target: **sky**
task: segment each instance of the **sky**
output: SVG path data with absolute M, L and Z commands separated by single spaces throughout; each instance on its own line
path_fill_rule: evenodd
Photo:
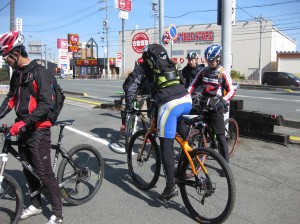
M 54 57 L 56 49 L 56 42 L 57 38 L 67 38 L 68 33 L 79 34 L 80 41 L 88 41 L 92 36 L 98 45 L 99 49 L 99 57 L 104 56 L 104 49 L 102 39 L 105 35 L 103 32 L 103 22 L 106 18 L 106 12 L 105 7 L 108 6 L 109 46 L 109 57 L 115 57 L 117 52 L 122 48 L 119 45 L 119 33 L 122 29 L 122 23 L 119 17 L 119 10 L 115 9 L 114 4 L 114 0 L 108 0 L 107 3 L 103 0 L 52 0 L 48 1 L 42 0 L 15 0 L 15 18 L 23 18 L 23 33 L 27 41 L 40 41 L 46 44 L 48 53 Z M 297 41 L 297 51 L 300 51 L 300 0 L 236 0 L 236 21 L 254 21 L 261 16 L 265 19 L 272 20 L 276 28 Z M 164 26 L 167 28 L 170 24 L 181 25 L 204 24 L 213 23 L 217 23 L 217 0 L 188 0 L 184 1 L 176 0 L 164 0 Z M 154 0 L 132 0 L 132 10 L 129 14 L 129 18 L 125 23 L 125 30 L 153 28 L 154 24 L 154 19 L 150 2 Z M 0 34 L 10 31 L 10 0 L 0 0 Z

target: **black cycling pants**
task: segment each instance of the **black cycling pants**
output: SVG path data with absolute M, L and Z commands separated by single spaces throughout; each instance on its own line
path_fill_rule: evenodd
M 160 146 L 162 158 L 162 162 L 166 177 L 166 180 L 167 184 L 175 184 L 174 170 L 175 166 L 174 153 L 173 149 L 174 139 L 168 138 L 159 138 L 160 140 Z
M 43 184 L 47 189 L 49 193 L 51 206 L 52 206 L 53 214 L 62 219 L 62 205 L 59 184 L 52 169 L 50 152 L 51 136 L 50 128 L 40 128 L 38 129 L 28 131 L 21 136 L 20 140 L 24 142 L 24 145 L 20 146 L 19 150 L 23 159 L 25 155 L 25 158 L 36 171 L 40 179 Z M 24 173 L 28 182 L 30 192 L 34 192 L 40 188 L 40 181 L 29 172 L 28 170 L 24 169 Z M 31 197 L 32 204 L 37 208 L 41 207 L 41 195 L 39 194 L 32 198 Z
M 209 111 L 208 114 L 208 123 L 213 129 L 216 134 L 217 140 L 219 144 L 220 154 L 224 157 L 227 162 L 229 162 L 229 154 L 228 156 L 229 151 L 227 142 L 225 136 L 225 132 L 224 115 L 222 110 L 218 111 Z

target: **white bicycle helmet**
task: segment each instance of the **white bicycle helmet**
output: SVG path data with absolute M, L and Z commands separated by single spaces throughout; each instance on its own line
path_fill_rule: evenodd
M 0 56 L 6 56 L 14 49 L 20 46 L 23 46 L 25 40 L 23 35 L 17 31 L 11 31 L 13 32 L 6 33 L 1 36 L 0 37 Z

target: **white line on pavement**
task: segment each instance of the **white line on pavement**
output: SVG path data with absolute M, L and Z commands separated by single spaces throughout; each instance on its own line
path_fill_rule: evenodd
M 67 126 L 66 128 L 69 130 L 84 136 L 93 140 L 101 143 L 107 146 L 110 144 L 107 140 L 99 138 L 87 133 L 81 131 L 71 127 Z
M 105 145 L 106 146 L 107 146 L 114 151 L 120 153 L 125 153 L 126 151 L 124 147 L 121 147 L 117 144 L 112 144 L 106 140 L 104 139 L 99 138 L 87 133 L 81 131 L 71 127 L 67 126 L 66 127 L 67 129 L 81 135 Z
M 300 102 L 300 100 L 291 100 L 283 99 L 275 98 L 261 97 L 246 96 L 244 95 L 235 95 L 235 97 L 242 97 L 246 98 L 261 99 L 271 100 L 278 101 L 289 101 Z

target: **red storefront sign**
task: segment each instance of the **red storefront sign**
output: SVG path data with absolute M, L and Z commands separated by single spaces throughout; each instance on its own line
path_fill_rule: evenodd
M 142 53 L 143 48 L 149 44 L 149 37 L 147 36 L 148 35 L 142 32 L 138 32 L 140 33 L 135 34 L 133 38 L 132 39 L 132 46 L 133 50 L 137 53 Z
M 98 65 L 98 63 L 97 59 L 77 59 L 76 61 L 76 65 L 79 66 L 93 66 Z
M 132 7 L 131 0 L 115 0 L 118 2 L 115 2 L 115 7 L 123 11 L 131 12 L 132 11 Z
M 187 42 L 204 41 L 214 41 L 214 33 L 211 31 L 199 31 L 195 32 L 184 32 L 178 33 L 177 41 L 176 39 L 174 42 Z
M 73 52 L 77 53 L 79 50 L 79 35 L 77 34 L 68 34 L 68 50 L 69 52 Z

